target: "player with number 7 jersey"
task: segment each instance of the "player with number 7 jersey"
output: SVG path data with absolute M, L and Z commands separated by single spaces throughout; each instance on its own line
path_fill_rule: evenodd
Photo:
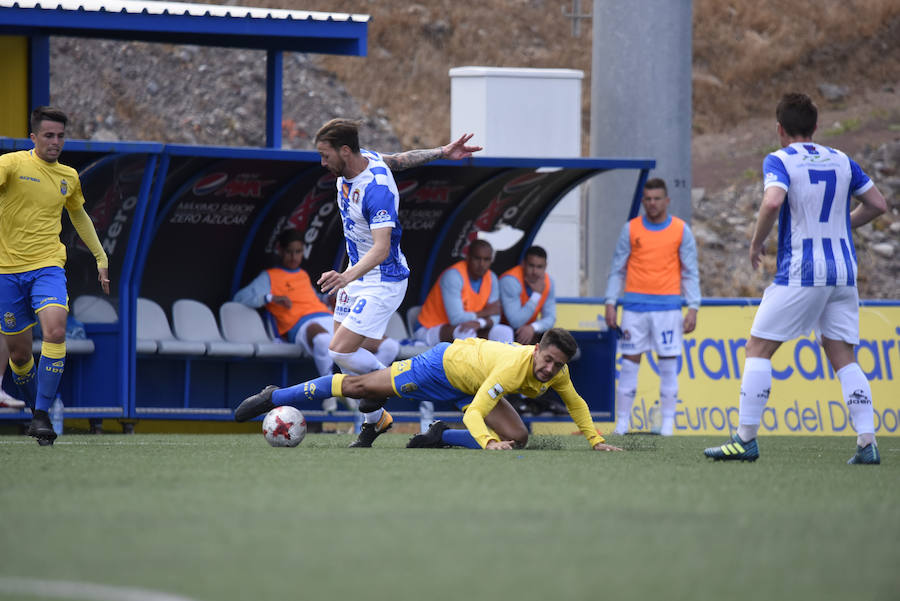
M 754 270 L 760 265 L 766 239 L 778 219 L 777 268 L 773 283 L 765 291 L 751 328 L 742 375 L 738 428 L 732 439 L 720 446 L 705 449 L 705 455 L 716 460 L 756 461 L 760 454 L 756 439 L 762 415 L 772 390 L 772 357 L 783 342 L 815 332 L 837 377 L 857 436 L 857 451 L 848 463 L 879 464 L 881 459 L 875 441 L 874 412 L 870 386 L 855 357 L 854 348 L 859 342 L 859 300 L 856 286 L 857 264 L 851 230 L 872 221 L 887 210 L 884 198 L 864 171 L 844 153 L 811 141 L 817 126 L 818 109 L 808 96 L 799 92 L 784 95 L 776 108 L 777 132 L 782 148 L 769 154 L 764 161 L 764 194 L 750 248 L 750 263 Z M 850 196 L 855 196 L 861 204 L 852 209 Z
M 855 251 L 850 232 L 850 197 L 862 195 L 874 185 L 858 164 L 841 151 L 811 142 L 798 141 L 769 154 L 764 160 L 765 190 L 774 187 L 787 192 L 787 201 L 781 207 L 779 217 L 777 268 L 774 284 L 790 286 L 855 286 L 857 270 Z

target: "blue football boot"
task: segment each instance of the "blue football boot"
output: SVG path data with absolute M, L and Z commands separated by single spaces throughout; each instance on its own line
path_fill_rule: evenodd
M 705 456 L 715 460 L 730 461 L 736 460 L 753 462 L 759 458 L 759 452 L 756 438 L 746 442 L 741 440 L 736 434 L 733 434 L 730 442 L 717 447 L 711 447 L 704 450 Z
M 847 463 L 850 464 L 861 464 L 876 465 L 880 464 L 880 455 L 876 443 L 872 443 L 864 447 L 857 446 L 856 454 L 849 459 Z

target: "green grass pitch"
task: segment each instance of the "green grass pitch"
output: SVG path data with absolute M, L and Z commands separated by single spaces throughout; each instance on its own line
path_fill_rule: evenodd
M 408 435 L 383 435 L 372 449 L 347 449 L 349 435 L 311 435 L 296 449 L 270 449 L 261 435 L 66 435 L 49 449 L 20 436 L 0 436 L 0 600 L 91 599 L 76 587 L 70 595 L 10 591 L 10 581 L 61 581 L 158 592 L 136 600 L 182 598 L 195 601 L 296 600 L 582 600 L 892 600 L 900 597 L 900 438 L 881 438 L 882 466 L 846 466 L 855 444 L 851 437 L 761 437 L 761 459 L 753 464 L 715 464 L 703 458 L 701 449 L 724 440 L 695 437 L 610 436 L 609 442 L 629 448 L 622 454 L 592 452 L 581 436 L 534 436 L 526 451 L 405 450 Z

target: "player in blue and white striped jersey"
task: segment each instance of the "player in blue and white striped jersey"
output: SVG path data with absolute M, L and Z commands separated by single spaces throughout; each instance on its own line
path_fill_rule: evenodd
M 857 269 L 855 252 L 851 236 L 850 197 L 864 194 L 875 185 L 858 165 L 843 152 L 808 141 L 798 141 L 768 155 L 764 161 L 765 189 L 775 188 L 787 194 L 787 202 L 782 204 L 779 215 L 779 240 L 775 284 L 790 286 L 854 286 Z
M 768 155 L 764 162 L 764 196 L 750 248 L 750 261 L 754 270 L 760 265 L 765 240 L 778 219 L 777 269 L 773 284 L 766 289 L 751 328 L 741 386 L 738 431 L 726 445 L 705 449 L 706 456 L 719 460 L 754 460 L 759 457 L 756 436 L 772 383 L 771 358 L 783 342 L 815 332 L 837 376 L 857 434 L 857 452 L 848 463 L 881 463 L 875 439 L 871 387 L 855 358 L 854 347 L 859 341 L 859 302 L 856 284 L 857 265 L 851 230 L 873 220 L 886 211 L 885 199 L 862 169 L 844 153 L 812 142 L 817 123 L 817 107 L 806 94 L 786 93 L 776 108 L 777 130 L 783 148 Z M 860 201 L 851 211 L 851 195 Z
M 417 166 L 438 159 L 463 160 L 482 148 L 467 145 L 473 134 L 465 134 L 457 140 L 439 148 L 385 155 L 359 148 L 358 123 L 344 119 L 333 119 L 321 127 L 315 138 L 316 150 L 320 153 L 322 165 L 337 176 L 337 201 L 342 219 L 349 265 L 343 272 L 331 271 L 322 274 L 317 283 L 324 293 L 337 293 L 334 333 L 329 349 L 331 357 L 344 373 L 354 375 L 378 370 L 386 367 L 371 352 L 380 342 L 391 316 L 400 307 L 406 292 L 409 273 L 406 259 L 400 248 L 401 230 L 398 218 L 400 196 L 391 171 Z M 392 426 L 391 415 L 380 407 L 370 411 L 362 404 L 365 420 L 358 439 L 350 446 L 369 447 L 376 437 Z

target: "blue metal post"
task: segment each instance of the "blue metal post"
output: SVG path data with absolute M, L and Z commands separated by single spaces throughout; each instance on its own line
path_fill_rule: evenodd
M 50 59 L 49 36 L 43 35 L 31 35 L 29 39 L 30 75 L 29 80 L 29 101 L 32 109 L 38 106 L 45 106 L 50 104 Z
M 641 169 L 629 211 L 628 220 L 630 220 L 638 216 L 640 210 L 642 195 L 643 197 L 643 189 L 647 181 L 649 174 L 649 169 Z
M 266 100 L 266 146 L 272 148 L 280 148 L 282 144 L 282 128 L 283 70 L 283 55 L 282 51 L 268 50 L 267 55 Z
M 168 172 L 170 158 L 163 148 L 161 155 L 150 155 L 142 183 L 139 204 L 135 213 L 132 227 L 135 231 L 130 236 L 123 267 L 122 280 L 127 285 L 120 288 L 120 310 L 123 314 L 119 321 L 123 329 L 120 339 L 123 345 L 121 354 L 124 359 L 123 367 L 127 367 L 125 379 L 126 418 L 136 418 L 136 383 L 137 379 L 136 354 L 137 301 L 144 264 L 151 245 L 154 219 Z M 160 169 L 154 175 L 158 160 Z

